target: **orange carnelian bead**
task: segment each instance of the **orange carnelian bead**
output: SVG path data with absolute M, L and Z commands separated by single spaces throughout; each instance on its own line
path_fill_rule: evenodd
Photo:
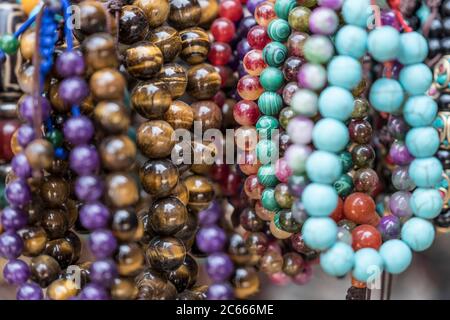
M 359 288 L 363 289 L 361 288 L 366 288 L 366 283 L 361 281 L 359 281 L 352 277 L 352 280 L 351 285 L 354 287 Z
M 374 227 L 370 225 L 365 224 L 357 227 L 352 231 L 352 246 L 355 251 L 364 248 L 372 248 L 378 250 L 382 243 L 381 233 Z
M 378 216 L 376 215 L 375 208 L 376 206 L 374 201 L 371 197 L 363 193 L 357 192 L 350 195 L 345 199 L 344 206 L 344 214 L 346 218 L 358 224 L 373 224 L 379 220 Z
M 344 203 L 342 199 L 340 198 L 338 198 L 338 204 L 334 211 L 331 213 L 330 218 L 332 218 L 336 223 L 343 219 L 344 217 L 344 211 L 343 213 L 344 207 Z

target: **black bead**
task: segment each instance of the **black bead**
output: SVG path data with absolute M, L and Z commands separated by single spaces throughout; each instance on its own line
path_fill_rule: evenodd
M 441 16 L 445 17 L 449 17 L 450 15 L 450 0 L 447 0 L 443 2 L 440 7 Z
M 430 28 L 429 37 L 433 38 L 437 38 L 441 36 L 443 31 L 443 29 L 442 22 L 438 19 L 434 19 L 436 20 L 433 20 L 430 26 Z
M 440 215 L 434 219 L 436 226 L 443 228 L 449 228 L 450 226 L 450 209 L 446 208 L 448 209 L 443 209 Z
M 441 162 L 445 170 L 450 170 L 450 150 L 440 150 L 437 152 L 437 156 L 438 158 Z
M 439 109 L 443 111 L 450 111 L 450 94 L 442 93 L 444 94 L 441 94 L 437 101 L 438 103 Z
M 445 55 L 450 53 L 450 37 L 446 37 L 441 40 L 441 53 Z
M 366 288 L 361 288 L 353 287 L 353 286 L 348 289 L 346 297 L 346 300 L 366 300 Z
M 429 52 L 428 58 L 432 58 L 439 54 L 441 50 L 441 44 L 440 39 L 436 38 L 433 38 L 428 40 Z

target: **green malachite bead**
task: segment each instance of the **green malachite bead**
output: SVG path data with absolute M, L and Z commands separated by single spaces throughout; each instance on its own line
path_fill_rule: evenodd
M 1 209 L 5 208 L 8 204 L 8 203 L 5 196 L 5 185 L 3 181 L 1 182 L 0 183 L 0 209 Z
M 282 43 L 275 41 L 268 43 L 263 50 L 263 58 L 267 65 L 274 67 L 278 67 L 281 66 L 288 56 L 288 51 L 286 47 Z
M 285 42 L 288 38 L 291 32 L 291 31 L 290 27 L 287 21 L 282 19 L 273 19 L 269 24 L 267 28 L 267 32 L 270 38 L 274 41 L 276 41 Z
M 4 51 L 6 53 L 11 55 L 16 53 L 18 49 L 19 45 L 19 42 L 17 38 L 16 38 L 11 34 L 5 34 L 1 36 L 0 37 L 0 49 Z
M 271 116 L 263 116 L 258 119 L 258 120 L 256 124 L 256 127 L 259 139 L 269 139 L 272 135 L 274 130 L 279 128 L 279 123 L 277 119 Z
M 339 156 L 342 164 L 343 170 L 343 172 L 347 172 L 351 170 L 353 167 L 353 162 L 351 153 L 347 151 L 343 151 Z
M 279 182 L 279 181 L 275 175 L 275 166 L 270 164 L 266 164 L 261 166 L 258 170 L 257 176 L 258 180 L 263 186 L 268 187 L 275 187 Z
M 284 77 L 283 73 L 280 69 L 273 67 L 268 67 L 264 69 L 260 75 L 260 83 L 265 90 L 268 91 L 275 91 L 279 90 L 282 86 L 284 82 Z
M 352 178 L 349 175 L 345 174 L 335 181 L 333 185 L 339 196 L 344 197 L 348 196 L 352 192 L 353 188 L 353 182 Z
M 279 118 L 279 122 L 282 128 L 286 129 L 289 122 L 296 114 L 295 113 L 290 107 L 285 107 L 280 111 Z
M 262 114 L 274 116 L 279 114 L 279 113 L 283 107 L 283 99 L 278 93 L 267 91 L 263 93 L 262 93 L 258 100 L 258 107 Z
M 278 155 L 278 147 L 274 141 L 270 140 L 262 140 L 257 143 L 256 150 L 257 158 L 262 164 L 275 163 L 275 161 L 279 158 Z
M 274 7 L 275 12 L 278 17 L 285 20 L 288 20 L 289 13 L 293 8 L 297 6 L 296 0 L 276 0 Z
M 63 134 L 58 130 L 54 130 L 52 131 L 47 133 L 46 136 L 47 140 L 52 143 L 52 144 L 54 147 L 58 147 L 62 146 L 64 139 Z
M 280 210 L 280 208 L 275 198 L 275 190 L 271 188 L 266 188 L 263 192 L 261 198 L 261 202 L 263 207 L 266 209 L 270 211 L 273 211 Z

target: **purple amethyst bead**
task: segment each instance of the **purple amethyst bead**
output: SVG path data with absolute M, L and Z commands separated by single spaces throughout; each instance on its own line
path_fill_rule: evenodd
M 18 141 L 21 147 L 26 147 L 31 141 L 35 139 L 35 132 L 32 126 L 31 126 L 27 124 L 23 124 L 19 127 L 18 132 Z
M 30 276 L 30 271 L 28 266 L 25 262 L 21 260 L 16 259 L 14 260 L 10 260 L 5 266 L 3 270 L 3 275 L 5 279 L 9 284 L 18 285 L 25 283 L 29 278 Z
M 39 285 L 33 282 L 29 283 L 25 283 L 21 285 L 18 289 L 16 296 L 17 300 L 42 300 L 43 298 L 43 294 L 42 290 Z
M 230 278 L 234 270 L 234 265 L 230 258 L 227 254 L 223 253 L 213 253 L 207 257 L 206 264 L 206 270 L 210 278 L 215 282 L 220 282 L 225 281 Z
M 246 4 L 247 8 L 252 15 L 254 15 L 255 10 L 258 5 L 266 1 L 267 0 L 248 0 Z
M 414 159 L 414 158 L 410 153 L 406 145 L 403 141 L 396 140 L 391 146 L 389 153 L 389 154 L 391 158 L 394 163 L 401 166 L 410 164 Z
M 400 237 L 401 227 L 400 219 L 398 217 L 391 215 L 387 216 L 385 216 L 381 218 L 377 228 L 381 234 L 384 242 L 385 241 L 392 239 L 397 239 Z
M 382 25 L 385 25 L 390 26 L 398 30 L 399 32 L 402 28 L 401 25 L 398 21 L 396 17 L 394 12 L 390 10 L 382 10 L 381 15 L 381 19 Z
M 244 57 L 248 52 L 252 50 L 252 49 L 248 42 L 247 38 L 244 38 L 238 42 L 237 47 L 237 51 L 239 59 L 240 60 L 242 61 Z
M 90 269 L 90 273 L 89 275 L 91 282 L 101 285 L 105 287 L 109 287 L 113 284 L 114 280 L 118 275 L 117 268 L 113 260 L 99 260 L 92 263 Z
M 30 123 L 34 123 L 34 117 L 36 116 L 36 112 L 38 103 L 35 103 L 35 99 L 32 95 L 27 95 L 21 99 L 19 105 L 19 112 L 20 118 Z M 48 118 L 50 115 L 51 106 L 49 101 L 44 97 L 39 97 L 40 101 L 41 109 L 41 118 L 38 120 L 41 122 Z
M 73 117 L 65 122 L 63 130 L 64 136 L 68 141 L 74 145 L 78 145 L 88 143 L 92 138 L 94 134 L 94 127 L 91 120 L 85 116 L 84 115 Z
M 103 181 L 97 176 L 93 175 L 84 175 L 86 176 L 81 176 L 76 179 L 75 184 L 75 194 L 79 200 L 88 201 L 93 201 L 97 200 L 101 197 L 103 193 L 104 187 Z
M 324 7 L 330 8 L 336 10 L 340 9 L 342 6 L 344 0 L 318 0 L 318 5 Z
M 198 215 L 200 225 L 205 226 L 211 225 L 216 223 L 219 219 L 221 215 L 222 211 L 220 206 L 218 202 L 216 201 L 212 201 L 207 209 L 200 211 Z
M 226 243 L 226 235 L 223 229 L 215 225 L 211 226 L 206 226 L 201 228 L 197 234 L 196 238 L 196 242 L 198 247 L 202 252 L 207 253 L 211 253 L 218 252 L 222 251 Z
M 234 299 L 234 296 L 233 289 L 229 283 L 217 283 L 210 285 L 206 293 L 207 299 L 210 300 L 230 300 Z
M 79 51 L 65 51 L 57 58 L 55 63 L 56 71 L 61 78 L 67 78 L 73 76 L 80 76 L 84 74 L 85 68 L 85 63 L 83 57 Z
M 103 259 L 111 256 L 117 247 L 117 241 L 111 231 L 106 229 L 104 230 L 96 230 L 92 232 L 89 238 L 89 246 L 94 256 L 100 259 Z
M 28 221 L 28 215 L 20 209 L 16 208 L 9 207 L 5 207 L 1 213 L 0 220 L 2 225 L 4 229 L 13 231 L 18 230 L 26 226 L 26 225 Z
M 23 242 L 20 236 L 18 236 L 15 232 L 9 231 L 7 231 L 0 235 L 0 256 L 4 257 L 6 259 L 14 259 L 18 257 L 19 257 L 22 252 L 23 248 Z
M 256 25 L 256 21 L 253 16 L 248 16 L 246 17 L 245 17 L 241 20 L 237 29 L 236 30 L 235 39 L 245 39 L 247 35 L 249 30 L 254 26 Z
M 107 292 L 103 287 L 99 285 L 94 283 L 90 283 L 85 286 L 78 297 L 82 300 L 109 300 L 110 298 Z
M 391 177 L 392 185 L 393 185 L 395 189 L 402 191 L 412 191 L 415 187 L 415 185 L 412 179 L 409 175 L 409 167 L 407 166 L 397 166 L 393 171 Z
M 406 217 L 411 217 L 413 214 L 410 204 L 411 193 L 410 192 L 398 191 L 399 192 L 396 192 L 390 197 L 389 202 L 389 207 L 391 211 L 391 213 L 397 217 L 401 218 Z
M 21 207 L 27 205 L 31 200 L 31 191 L 27 183 L 24 180 L 18 179 L 11 182 L 6 186 L 5 195 L 8 202 L 13 206 Z
M 73 105 L 79 105 L 89 94 L 89 88 L 87 82 L 83 78 L 79 77 L 71 77 L 63 80 L 60 84 L 58 89 L 58 93 L 61 99 L 68 104 Z
M 12 168 L 16 176 L 20 178 L 25 179 L 30 177 L 32 173 L 32 169 L 24 153 L 17 153 L 13 158 L 11 162 Z
M 98 153 L 94 146 L 88 145 L 83 145 L 75 147 L 71 152 L 69 158 L 70 164 L 70 168 L 80 175 L 87 175 L 92 173 L 96 171 L 99 167 L 100 162 Z
M 390 134 L 396 139 L 403 140 L 407 131 L 409 130 L 409 128 L 403 117 L 400 116 L 390 115 L 388 120 L 387 127 Z
M 107 207 L 101 203 L 96 201 L 83 205 L 79 212 L 79 216 L 81 224 L 87 229 L 92 230 L 104 228 L 108 225 L 110 218 L 110 213 Z

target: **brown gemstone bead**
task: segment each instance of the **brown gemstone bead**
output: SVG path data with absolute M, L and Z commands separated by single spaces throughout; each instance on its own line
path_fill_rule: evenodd
M 158 270 L 170 271 L 175 270 L 181 266 L 184 261 L 186 254 L 186 249 L 182 241 L 176 238 L 172 237 L 161 237 L 157 236 L 152 239 L 147 248 L 146 253 L 146 258 L 148 263 L 154 268 Z
M 278 204 L 281 208 L 290 209 L 294 201 L 294 197 L 290 194 L 288 185 L 284 183 L 281 183 L 276 186 L 275 191 L 275 199 Z
M 201 17 L 199 23 L 200 26 L 203 26 L 208 27 L 213 21 L 217 16 L 218 14 L 219 9 L 218 2 L 214 0 L 198 0 L 199 4 L 201 8 Z
M 128 278 L 116 278 L 111 288 L 111 295 L 112 299 L 117 300 L 134 300 L 137 298 L 138 294 L 138 289 L 133 280 Z
M 168 122 L 174 129 L 185 129 L 189 130 L 192 127 L 194 119 L 194 114 L 192 109 L 189 105 L 184 102 L 179 100 L 174 100 L 171 104 L 169 108 L 164 115 L 164 120 Z
M 40 196 L 47 206 L 54 208 L 60 206 L 65 203 L 69 195 L 69 186 L 67 182 L 63 179 L 59 177 L 55 176 L 47 176 L 44 180 L 40 188 Z
M 117 264 L 118 271 L 121 276 L 134 276 L 143 270 L 144 266 L 144 255 L 142 250 L 139 245 L 133 242 L 132 242 L 119 245 L 114 257 Z
M 195 237 L 198 227 L 198 219 L 197 215 L 193 212 L 188 212 L 188 216 L 187 221 L 181 230 L 176 233 L 175 237 L 181 240 L 184 244 L 187 250 L 191 248 L 195 241 Z
M 189 300 L 187 301 L 196 300 L 206 300 L 206 294 L 202 292 L 198 292 L 186 289 L 187 290 L 185 290 L 177 295 L 176 300 Z
M 171 94 L 168 88 L 164 83 L 160 83 L 155 81 L 149 81 L 140 83 L 134 88 L 131 94 L 131 100 L 134 110 L 144 117 L 148 119 L 161 119 L 166 111 L 168 110 L 172 102 Z
M 55 82 L 50 85 L 49 97 L 52 107 L 52 109 L 56 111 L 56 112 L 63 113 L 68 112 L 70 109 L 70 105 L 67 104 L 63 102 L 59 95 L 59 87 L 60 83 L 59 82 Z
M 21 35 L 20 40 L 20 52 L 24 60 L 31 60 L 35 51 L 36 43 L 35 44 L 36 37 L 35 30 L 30 28 Z
M 169 195 L 177 184 L 179 179 L 179 175 L 178 170 L 174 164 L 170 160 L 164 159 L 159 159 L 157 160 L 150 160 L 145 163 L 141 168 L 139 172 L 140 179 L 142 184 L 145 191 L 151 195 L 157 197 L 163 197 Z
M 138 218 L 134 212 L 128 209 L 119 209 L 112 214 L 112 220 L 111 229 L 115 237 L 119 240 L 125 242 L 130 241 L 133 239 L 136 232 L 138 228 L 139 224 Z
M 79 208 L 82 204 L 81 203 L 71 199 L 67 199 L 62 206 L 65 210 L 67 213 L 67 217 L 69 229 L 73 227 L 74 227 L 75 224 L 78 218 L 78 214 Z
M 81 253 L 82 248 L 82 244 L 80 239 L 77 234 L 71 231 L 69 231 L 65 234 L 64 239 L 66 240 L 72 245 L 73 249 L 73 254 L 71 264 L 75 263 L 79 260 Z
M 105 180 L 105 196 L 106 202 L 110 205 L 114 207 L 119 208 L 135 205 L 139 199 L 139 194 L 138 187 L 134 178 L 130 175 L 126 173 L 114 173 L 108 175 Z
M 214 196 L 214 190 L 212 185 L 210 181 L 205 177 L 197 175 L 187 177 L 184 181 L 184 183 L 189 193 L 189 202 L 188 206 L 191 210 L 198 211 L 207 208 L 209 204 L 212 200 Z
M 43 288 L 47 287 L 51 283 L 58 278 L 59 274 L 61 271 L 60 265 L 58 263 L 53 257 L 46 255 L 39 255 L 39 256 L 32 258 L 30 263 L 31 279 L 32 280 L 37 283 Z
M 40 197 L 37 194 L 32 197 L 32 201 L 28 205 L 24 207 L 24 212 L 27 213 L 28 217 L 28 224 L 29 226 L 33 225 L 38 224 L 40 223 L 42 219 L 43 207 L 43 203 Z
M 113 69 L 106 68 L 95 72 L 90 79 L 90 88 L 94 99 L 98 101 L 103 100 L 119 100 L 123 99 L 125 88 L 126 90 L 126 83 L 125 79 L 119 71 Z
M 236 269 L 235 273 L 231 281 L 233 285 L 236 298 L 241 299 L 245 299 L 257 293 L 259 290 L 260 283 L 258 275 L 254 268 L 247 267 L 245 268 L 240 268 Z
M 89 270 L 92 264 L 93 263 L 89 261 L 78 264 L 74 265 L 73 266 L 62 271 L 59 278 L 61 279 L 65 279 L 71 281 L 76 285 L 78 285 L 82 288 L 90 281 L 89 276 L 90 270 Z
M 130 123 L 130 119 L 127 112 L 126 108 L 122 104 L 118 102 L 108 101 L 102 101 L 96 105 L 93 115 L 96 122 L 104 130 L 111 134 L 125 132 L 128 128 Z
M 80 105 L 80 109 L 83 114 L 87 115 L 91 115 L 95 108 L 95 105 L 94 100 L 91 93 L 89 95 Z
M 182 29 L 190 27 L 195 26 L 199 23 L 201 16 L 201 8 L 197 0 L 169 0 L 170 4 L 170 11 L 168 19 L 169 24 L 178 29 Z
M 183 183 L 179 182 L 172 190 L 171 193 L 171 195 L 177 198 L 178 198 L 186 207 L 189 201 L 189 193 L 186 187 Z
M 174 131 L 172 127 L 166 121 L 158 120 L 155 120 L 142 123 L 137 130 L 137 144 L 142 153 L 149 158 L 162 158 L 166 157 L 170 155 L 175 142 L 172 138 Z
M 195 27 L 180 31 L 181 42 L 182 46 L 181 53 L 180 55 L 183 60 L 192 65 L 195 65 L 204 62 L 207 58 L 208 53 L 210 48 L 210 40 L 208 34 L 201 28 Z
M 68 225 L 67 214 L 64 210 L 58 209 L 48 209 L 44 211 L 41 224 L 47 233 L 49 239 L 54 239 L 63 237 L 68 229 Z
M 104 33 L 97 33 L 89 37 L 84 40 L 82 45 L 83 55 L 87 66 L 89 70 L 88 72 L 89 74 L 95 71 L 105 68 L 117 68 L 119 65 L 119 61 L 116 53 L 116 49 L 114 40 L 111 35 Z
M 75 28 L 74 31 L 75 36 L 79 39 L 82 39 L 87 36 L 91 35 L 95 33 L 105 32 L 107 29 L 107 11 L 99 1 L 84 1 L 78 4 L 78 8 L 79 28 Z
M 173 271 L 168 274 L 168 278 L 176 287 L 178 292 L 181 292 L 192 287 L 196 283 L 197 279 L 198 271 L 198 267 L 197 263 L 193 257 L 189 254 L 187 254 L 183 263 L 180 267 Z
M 220 88 L 221 84 L 221 78 L 218 72 L 213 66 L 209 64 L 204 63 L 191 67 L 188 72 L 188 81 L 187 92 L 193 97 L 200 100 L 210 99 L 215 95 Z
M 294 215 L 291 210 L 282 210 L 277 213 L 278 215 L 279 227 L 283 230 L 287 232 L 292 233 L 299 232 L 301 228 L 302 225 L 297 222 Z
M 22 255 L 31 257 L 36 256 L 41 253 L 44 249 L 47 241 L 47 235 L 45 231 L 42 227 L 36 226 L 29 226 L 18 231 L 19 236 L 22 238 L 24 247 Z
M 185 69 L 180 65 L 176 63 L 168 63 L 163 66 L 161 70 L 157 75 L 157 79 L 165 84 L 169 90 L 171 95 L 172 99 L 176 99 L 182 96 L 185 92 L 187 85 L 187 75 Z
M 279 252 L 271 250 L 271 251 L 266 252 L 262 257 L 260 263 L 260 267 L 261 271 L 270 274 L 276 273 L 281 271 L 283 266 L 283 258 Z
M 137 6 L 143 10 L 147 17 L 150 28 L 154 28 L 159 26 L 163 24 L 167 20 L 169 13 L 170 9 L 169 0 L 135 0 L 133 5 Z
M 288 275 L 291 276 L 295 276 L 303 270 L 304 266 L 304 261 L 302 257 L 298 253 L 292 252 L 288 252 L 290 253 L 286 253 L 283 257 L 283 272 Z
M 74 253 L 74 249 L 69 241 L 65 239 L 61 238 L 62 239 L 50 240 L 46 245 L 43 253 L 52 257 L 58 262 L 61 268 L 65 269 L 72 262 Z
M 18 72 L 17 81 L 18 83 L 20 88 L 24 93 L 31 94 L 33 90 L 33 80 L 34 66 L 30 63 L 26 63 L 24 62 L 19 68 Z M 15 111 L 13 115 L 16 115 Z
M 165 235 L 172 235 L 181 230 L 186 223 L 188 218 L 187 210 L 184 204 L 178 199 L 174 197 L 169 197 L 162 199 L 158 200 L 152 204 L 149 214 L 149 223 L 154 232 L 158 234 Z
M 361 119 L 367 117 L 370 110 L 369 102 L 366 99 L 362 98 L 358 98 L 354 100 L 354 108 L 351 116 L 352 118 Z
M 53 159 L 52 166 L 49 170 L 48 168 L 49 173 L 56 175 L 64 175 L 68 172 L 69 164 L 67 160 L 59 159 Z
M 154 44 L 148 41 L 142 41 L 135 44 L 128 48 L 125 52 L 125 63 L 127 72 L 132 76 L 138 79 L 144 80 L 153 78 L 152 77 L 160 71 L 163 64 L 163 55 L 160 49 Z
M 194 173 L 202 175 L 207 175 L 210 171 L 214 163 L 214 159 L 217 154 L 217 148 L 214 142 L 204 141 L 202 142 L 193 140 L 192 144 L 192 148 L 193 156 L 191 160 L 192 165 L 190 170 Z
M 155 45 L 160 49 L 163 55 L 165 62 L 169 62 L 174 60 L 182 50 L 182 43 L 181 38 L 177 30 L 169 26 L 161 26 L 151 31 L 147 39 Z
M 32 168 L 38 170 L 43 169 L 47 169 L 51 168 L 53 160 L 53 148 L 52 144 L 48 141 L 44 139 L 36 139 L 28 144 L 24 151 L 26 156 L 29 163 Z
M 372 146 L 368 144 L 362 144 L 355 146 L 351 151 L 353 163 L 356 167 L 360 168 L 371 167 L 373 162 L 375 159 L 375 152 Z
M 374 170 L 370 168 L 364 168 L 356 171 L 353 177 L 353 181 L 355 188 L 356 191 L 361 192 L 371 192 L 378 186 L 379 180 L 377 173 Z
M 269 241 L 267 237 L 264 233 L 260 232 L 251 232 L 245 235 L 245 244 L 247 247 L 250 254 L 259 255 L 259 256 L 263 255 L 266 251 L 268 247 L 269 243 Z
M 372 135 L 372 127 L 369 122 L 365 120 L 355 119 L 351 120 L 348 126 L 349 130 L 349 134 L 352 141 L 356 143 L 361 144 L 369 143 L 371 139 Z
M 245 230 L 253 232 L 260 231 L 264 228 L 265 224 L 263 220 L 257 216 L 255 210 L 251 208 L 245 208 L 240 215 L 239 220 L 240 218 L 240 224 Z
M 120 9 L 119 22 L 119 42 L 126 44 L 131 44 L 143 40 L 147 35 L 149 28 L 149 24 L 145 13 L 142 9 L 137 6 L 133 5 L 125 5 Z
M 138 299 L 145 300 L 168 300 L 176 298 L 177 291 L 174 285 L 164 276 L 152 269 L 147 269 L 136 277 L 136 284 L 139 290 Z
M 47 295 L 49 299 L 54 300 L 67 300 L 73 297 L 77 294 L 79 290 L 76 285 L 72 280 L 66 279 L 59 279 L 55 281 L 48 287 L 47 291 Z
M 212 101 L 206 100 L 202 101 L 196 102 L 191 105 L 193 110 L 194 116 L 194 121 L 197 121 L 201 123 L 202 130 L 206 130 L 214 128 L 216 129 L 220 129 L 222 122 L 222 113 L 220 108 Z
M 127 170 L 134 164 L 136 156 L 136 147 L 134 143 L 128 136 L 124 135 L 120 135 L 118 136 L 110 136 L 104 139 L 100 144 L 99 149 L 103 167 L 109 170 L 114 171 Z
M 250 263 L 252 258 L 252 256 L 249 252 L 247 246 L 245 245 L 245 241 L 241 235 L 237 233 L 233 233 L 230 237 L 229 239 L 228 254 L 235 264 L 240 265 L 245 265 Z
M 278 239 L 285 239 L 289 238 L 292 234 L 292 233 L 282 230 L 281 228 L 277 226 L 274 220 L 275 216 L 275 215 L 271 218 L 269 229 L 273 236 Z

